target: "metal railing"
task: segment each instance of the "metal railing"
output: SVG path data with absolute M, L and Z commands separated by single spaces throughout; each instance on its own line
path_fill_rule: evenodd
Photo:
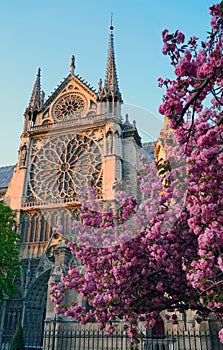
M 104 331 L 100 331 L 96 329 L 82 329 L 82 328 L 66 330 L 57 329 L 54 325 L 45 330 L 43 335 L 41 336 L 36 332 L 24 333 L 25 349 L 28 350 L 92 350 L 132 350 L 133 347 L 125 331 L 118 329 L 112 334 L 108 334 Z M 183 333 L 174 332 L 170 332 L 163 335 L 144 335 L 141 341 L 138 345 L 139 350 L 223 350 L 223 346 L 218 339 L 218 335 L 207 332 L 188 332 L 184 331 Z M 3 335 L 2 340 L 1 350 L 8 350 L 12 336 L 8 335 Z

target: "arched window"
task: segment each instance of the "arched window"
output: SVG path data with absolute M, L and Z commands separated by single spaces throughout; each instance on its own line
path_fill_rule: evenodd
M 25 242 L 29 242 L 30 238 L 30 217 L 28 213 L 24 213 L 26 214 L 22 214 L 21 225 L 22 226 L 21 229 L 21 234 L 23 238 L 24 243 Z

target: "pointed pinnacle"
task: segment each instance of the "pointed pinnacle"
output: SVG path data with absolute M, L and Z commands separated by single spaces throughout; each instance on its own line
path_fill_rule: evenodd
M 41 70 L 42 69 L 38 68 L 38 72 L 37 74 L 35 83 L 33 89 L 31 97 L 28 108 L 33 111 L 34 110 L 38 110 L 40 109 L 41 101 L 41 83 L 40 85 Z

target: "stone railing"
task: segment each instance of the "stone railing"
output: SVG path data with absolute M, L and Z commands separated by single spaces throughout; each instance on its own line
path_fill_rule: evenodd
M 74 198 L 66 198 L 60 199 L 62 198 L 47 200 L 41 200 L 37 201 L 23 202 L 21 203 L 21 207 L 24 208 L 48 206 L 53 206 L 59 204 L 65 204 L 70 203 L 79 204 L 80 202 L 78 198 L 76 197 L 72 197 Z
M 33 258 L 37 258 L 43 256 L 44 253 L 47 245 L 49 243 L 45 242 L 27 242 L 25 243 L 21 243 L 20 246 L 20 250 L 22 253 L 21 259 Z
M 48 130 L 58 128 L 64 127 L 72 125 L 76 125 L 80 124 L 81 126 L 92 125 L 98 122 L 104 122 L 109 120 L 110 119 L 118 120 L 119 119 L 115 116 L 111 114 L 97 114 L 99 115 L 94 115 L 83 117 L 79 117 L 72 119 L 60 122 L 54 122 L 54 124 L 48 124 L 31 126 L 30 131 L 44 130 Z

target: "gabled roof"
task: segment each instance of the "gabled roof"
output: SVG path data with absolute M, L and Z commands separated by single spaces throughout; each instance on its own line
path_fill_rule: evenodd
M 10 166 L 0 167 L 0 188 L 7 188 L 12 177 L 14 169 L 14 165 L 12 165 Z
M 74 77 L 82 84 L 90 90 L 91 92 L 95 94 L 96 93 L 95 89 L 88 84 L 83 78 L 78 75 L 75 75 L 69 74 L 57 87 L 48 98 L 45 102 L 43 106 L 43 111 L 45 110 L 60 93 L 72 79 L 72 77 Z

